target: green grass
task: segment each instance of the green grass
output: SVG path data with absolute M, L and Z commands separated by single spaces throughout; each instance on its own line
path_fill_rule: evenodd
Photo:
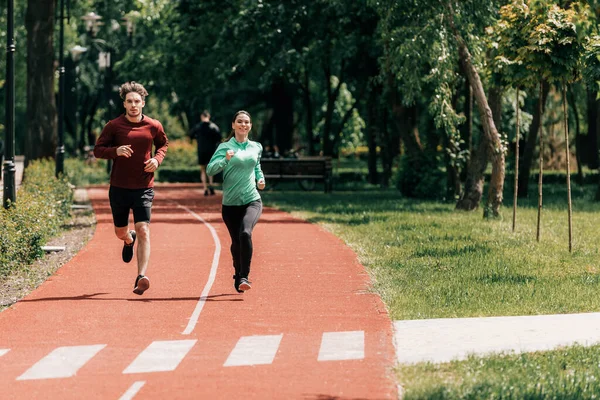
M 397 369 L 405 389 L 404 400 L 481 399 L 562 399 L 566 400 L 597 399 L 600 395 L 600 367 L 599 362 L 600 346 L 588 347 L 575 346 L 554 351 L 515 355 L 495 356 L 484 358 L 473 357 L 461 362 L 454 362 L 437 365 L 425 363 L 414 366 L 402 366 Z
M 600 276 L 598 230 L 600 204 L 590 201 L 595 187 L 574 191 L 574 251 L 568 252 L 568 229 L 564 190 L 554 187 L 546 189 L 546 205 L 542 213 L 541 241 L 536 241 L 537 200 L 533 199 L 519 208 L 516 233 L 511 228 L 512 209 L 505 207 L 502 221 L 483 221 L 481 211 L 468 213 L 455 211 L 453 205 L 402 199 L 395 190 L 325 194 L 313 192 L 275 192 L 265 193 L 265 202 L 296 213 L 309 221 L 322 224 L 352 247 L 372 276 L 375 291 L 381 295 L 393 319 L 410 319 L 563 313 L 591 311 L 600 311 Z
M 573 187 L 573 253 L 568 251 L 568 225 L 565 187 L 558 185 L 545 187 L 540 242 L 536 242 L 537 189 L 533 183 L 530 199 L 519 201 L 516 232 L 512 232 L 512 207 L 502 208 L 503 220 L 483 220 L 481 210 L 470 212 L 454 211 L 454 204 L 405 200 L 395 189 L 325 193 L 316 192 L 284 191 L 264 192 L 264 204 L 277 207 L 325 227 L 347 243 L 366 267 L 373 281 L 373 290 L 382 296 L 393 320 L 412 319 L 592 312 L 600 311 L 599 211 L 600 203 L 593 202 L 596 186 Z M 600 395 L 600 347 L 585 348 L 574 347 L 551 352 L 478 358 L 438 365 L 424 364 L 398 367 L 398 381 L 406 390 L 405 399 L 568 399 L 593 398 Z M 505 193 L 505 204 L 512 204 L 512 193 Z

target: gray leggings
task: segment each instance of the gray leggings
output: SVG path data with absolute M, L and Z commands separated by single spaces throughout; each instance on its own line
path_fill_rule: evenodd
M 248 278 L 253 250 L 252 241 L 252 232 L 262 212 L 262 204 L 261 200 L 256 200 L 245 205 L 239 206 L 222 206 L 222 217 L 227 227 L 232 240 L 231 251 L 235 273 L 240 278 Z

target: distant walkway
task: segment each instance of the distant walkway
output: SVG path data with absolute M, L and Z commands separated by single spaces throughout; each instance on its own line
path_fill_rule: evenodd
M 559 347 L 577 344 L 590 345 L 600 342 L 600 313 L 573 314 L 472 318 L 459 318 L 394 321 L 397 362 L 409 364 L 428 361 L 438 363 L 464 359 L 470 354 L 483 355 L 500 352 L 513 352 L 518 353 L 551 350 Z

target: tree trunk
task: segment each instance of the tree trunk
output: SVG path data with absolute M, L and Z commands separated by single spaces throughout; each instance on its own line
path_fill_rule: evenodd
M 519 90 L 517 87 L 515 98 L 516 130 L 515 141 L 515 167 L 514 182 L 513 205 L 513 209 L 512 230 L 514 233 L 516 226 L 516 218 L 518 183 L 518 175 L 517 171 L 519 170 L 519 153 L 520 131 L 520 109 L 519 94 Z
M 466 120 L 465 125 L 463 129 L 461 129 L 461 136 L 465 143 L 466 143 L 469 156 L 469 160 L 473 153 L 473 96 L 472 89 L 465 75 L 465 82 L 464 95 L 465 99 L 464 112 Z M 467 168 L 465 167 L 461 172 L 461 181 L 465 181 L 467 173 Z
M 600 167 L 600 160 L 598 150 L 598 140 L 600 124 L 599 123 L 599 114 L 600 102 L 597 98 L 595 90 L 587 89 L 587 100 L 588 111 L 587 115 L 588 125 L 588 131 L 586 140 L 584 161 L 590 169 L 596 169 Z
M 281 155 L 292 149 L 293 125 L 293 114 L 294 110 L 292 97 L 289 93 L 284 82 L 280 80 L 273 83 L 272 88 L 272 102 L 275 133 L 275 139 L 274 144 L 278 146 Z
M 374 86 L 369 92 L 369 100 L 367 103 L 367 125 L 366 130 L 367 134 L 368 156 L 367 164 L 368 166 L 368 182 L 374 185 L 378 183 L 377 158 L 377 120 L 378 122 L 377 114 L 378 104 L 377 100 L 381 93 L 380 86 Z
M 312 114 L 313 116 L 312 103 L 310 93 L 310 82 L 308 70 L 305 66 L 304 73 L 303 96 L 303 102 L 306 114 L 305 117 L 305 127 L 307 138 L 307 153 L 311 156 L 315 154 L 315 140 L 313 132 L 313 125 Z
M 492 173 L 489 186 L 487 203 L 484 212 L 484 217 L 496 217 L 500 215 L 500 207 L 502 203 L 503 189 L 505 170 L 505 153 L 501 141 L 500 136 L 496 128 L 491 110 L 487 101 L 481 80 L 472 62 L 470 53 L 463 38 L 461 36 L 454 24 L 452 5 L 447 1 L 446 6 L 448 10 L 446 17 L 449 23 L 459 47 L 459 58 L 465 70 L 473 90 L 473 94 L 479 111 L 484 133 L 485 140 L 481 142 L 487 143 L 487 149 L 492 161 Z M 457 208 L 463 208 L 460 199 Z
M 27 119 L 28 123 L 25 150 L 26 165 L 33 160 L 44 158 L 54 158 L 57 142 L 57 115 L 54 90 L 54 49 L 53 45 L 54 23 L 54 1 L 40 0 L 29 0 L 26 14 L 27 42 Z
M 522 161 L 519 172 L 519 181 L 518 196 L 522 198 L 528 196 L 528 187 L 531 170 L 534 158 L 534 154 L 539 133 L 540 124 L 543 123 L 542 118 L 550 86 L 547 82 L 543 82 L 541 97 L 538 96 L 538 105 L 535 109 L 525 144 Z M 539 105 L 541 101 L 541 108 Z
M 541 232 L 541 212 L 543 204 L 543 193 L 542 189 L 543 179 L 543 147 L 544 143 L 543 136 L 543 123 L 540 123 L 538 131 L 539 131 L 539 163 L 538 186 L 538 205 L 537 222 L 536 239 L 539 243 Z M 543 120 L 543 103 L 538 103 L 538 111 L 540 115 L 540 120 L 544 121 Z M 543 83 L 540 83 L 539 97 L 542 98 L 543 96 Z
M 575 123 L 575 148 L 576 154 L 577 172 L 577 183 L 582 186 L 584 182 L 583 170 L 582 169 L 583 164 L 582 157 L 582 152 L 585 147 L 581 145 L 582 140 L 582 136 L 580 131 L 580 127 L 579 114 L 577 103 L 573 92 L 573 88 L 571 87 L 568 92 L 569 98 L 569 102 L 573 111 Z
M 484 217 L 499 216 L 502 203 L 502 192 L 504 185 L 504 152 L 490 106 L 487 100 L 477 71 L 471 62 L 471 56 L 462 38 L 455 29 L 455 37 L 459 44 L 459 55 L 470 82 L 483 127 L 483 133 L 476 158 L 471 157 L 464 192 L 456 205 L 457 209 L 470 211 L 478 208 L 483 192 L 483 182 L 485 169 L 487 165 L 487 155 L 492 159 L 492 176 L 490 180 L 487 203 L 484 212 Z
M 563 81 L 562 94 L 563 109 L 564 127 L 565 135 L 566 157 L 566 172 L 567 178 L 568 212 L 568 226 L 569 252 L 572 252 L 572 202 L 571 193 L 570 170 L 570 160 L 569 137 L 568 121 L 567 102 L 567 95 L 566 82 Z

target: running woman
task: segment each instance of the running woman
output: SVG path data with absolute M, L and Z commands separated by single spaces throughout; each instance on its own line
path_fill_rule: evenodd
M 260 166 L 262 147 L 260 143 L 247 139 L 252 127 L 251 116 L 247 111 L 239 110 L 232 119 L 232 130 L 226 141 L 220 144 L 207 166 L 206 171 L 209 176 L 213 176 L 223 171 L 222 217 L 232 239 L 231 251 L 235 273 L 233 277 L 235 290 L 240 293 L 251 289 L 251 283 L 248 279 L 253 251 L 252 238 L 252 232 L 262 212 L 262 203 L 260 195 L 257 189 L 261 190 L 265 188 L 265 178 Z

